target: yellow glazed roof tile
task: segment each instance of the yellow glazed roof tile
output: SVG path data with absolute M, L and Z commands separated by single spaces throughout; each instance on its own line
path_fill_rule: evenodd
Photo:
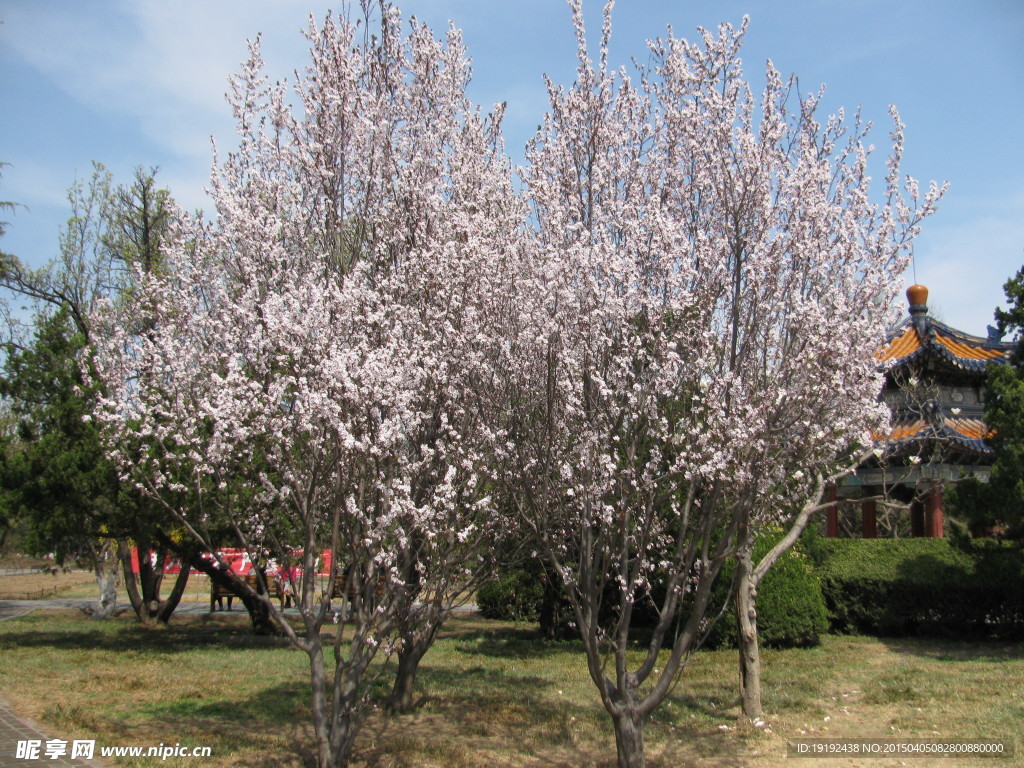
M 983 421 L 975 419 L 949 419 L 945 422 L 947 427 L 968 438 L 983 440 L 990 436 L 992 432 Z
M 902 358 L 911 354 L 921 348 L 921 341 L 916 329 L 912 326 L 908 326 L 905 330 L 902 335 L 894 338 L 884 347 L 880 350 L 879 355 L 880 361 L 885 362 L 894 358 Z
M 965 344 L 936 332 L 935 337 L 937 341 L 960 358 L 980 360 L 987 360 L 1003 356 L 1003 352 L 996 349 L 988 349 L 977 346 Z

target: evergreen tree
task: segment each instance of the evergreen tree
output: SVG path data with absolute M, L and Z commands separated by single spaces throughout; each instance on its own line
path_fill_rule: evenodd
M 0 455 L 0 480 L 5 491 L 4 500 L 8 515 L 27 521 L 25 544 L 34 553 L 54 552 L 59 562 L 85 555 L 93 555 L 107 534 L 106 521 L 116 507 L 119 484 L 115 469 L 105 458 L 95 425 L 86 418 L 94 407 L 95 391 L 85 384 L 78 361 L 86 346 L 67 311 L 63 309 L 39 319 L 32 343 L 25 349 L 6 344 L 6 358 L 0 384 L 0 393 L 8 402 L 14 427 L 4 438 L 7 448 Z
M 17 525 L 18 521 L 14 514 L 14 504 L 5 486 L 0 485 L 0 547 L 6 546 L 11 533 Z M 13 431 L 15 420 L 10 413 L 10 409 L 0 405 L 3 409 L 0 413 L 0 467 L 6 466 L 10 458 L 11 448 L 15 441 L 15 436 Z M 0 249 L 0 275 L 6 273 L 9 264 L 15 260 L 13 256 Z M 0 201 L 0 212 L 14 211 L 17 207 L 16 203 L 9 201 Z M 8 222 L 0 220 L 0 238 L 6 233 Z M 8 164 L 0 162 L 0 170 Z
M 167 531 L 154 524 L 151 507 L 135 490 L 120 483 L 117 471 L 107 461 L 90 418 L 99 391 L 82 372 L 88 365 L 93 315 L 102 303 L 127 301 L 141 276 L 152 274 L 159 269 L 161 247 L 179 215 L 167 191 L 157 187 L 154 170 L 137 169 L 131 184 L 114 186 L 111 174 L 96 163 L 89 182 L 73 184 L 68 195 L 72 214 L 60 235 L 60 255 L 49 264 L 35 270 L 11 255 L 0 262 L 0 286 L 33 303 L 32 333 L 26 341 L 11 334 L 5 344 L 6 357 L 0 395 L 10 415 L 0 454 L 0 520 L 6 530 L 17 522 L 25 526 L 25 547 L 35 552 L 54 552 L 62 563 L 66 558 L 85 558 L 95 570 L 100 594 L 93 616 L 110 615 L 116 599 L 115 583 L 118 566 L 123 566 L 131 604 L 142 622 L 168 621 L 187 580 L 187 567 L 166 602 L 160 596 L 164 559 L 172 544 Z M 156 551 L 156 565 L 142 557 L 136 585 L 130 554 L 133 543 L 143 552 Z
M 961 482 L 954 487 L 950 502 L 956 513 L 965 518 L 973 534 L 982 535 L 994 532 L 999 536 L 1017 540 L 1024 540 L 1024 346 L 1021 342 L 1024 334 L 1024 266 L 1003 285 L 1009 306 L 1006 310 L 996 308 L 995 316 L 1000 334 L 1012 333 L 1017 345 L 1010 362 L 991 366 L 987 376 L 985 406 L 986 422 L 991 431 L 988 441 L 994 450 L 994 460 L 988 484 L 972 478 Z

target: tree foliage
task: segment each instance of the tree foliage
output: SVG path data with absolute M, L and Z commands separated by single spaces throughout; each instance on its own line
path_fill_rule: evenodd
M 620 766 L 643 765 L 643 723 L 673 687 L 702 634 L 712 586 L 725 560 L 752 547 L 758 528 L 816 505 L 824 481 L 850 462 L 852 451 L 870 444 L 870 429 L 886 419 L 874 353 L 884 337 L 910 241 L 942 191 L 934 187 L 919 201 L 916 183 L 901 178 L 902 128 L 896 115 L 881 205 L 871 202 L 867 126 L 840 113 L 820 124 L 816 116 L 821 94 L 801 95 L 768 64 L 765 92 L 758 100 L 743 77 L 739 52 L 746 25 L 703 32 L 696 43 L 671 37 L 651 44 L 651 64 L 631 76 L 607 67 L 611 3 L 606 6 L 599 63 L 588 58 L 580 2 L 573 2 L 580 61 L 572 87 L 549 86 L 551 108 L 529 151 L 525 182 L 538 234 L 537 257 L 542 287 L 530 305 L 532 347 L 510 382 L 517 453 L 512 470 L 522 512 L 562 580 L 586 653 L 589 672 L 615 725 Z M 654 608 L 660 620 L 638 658 L 630 641 L 631 619 L 640 606 L 651 604 L 654 582 L 666 586 Z M 616 623 L 606 631 L 599 618 L 610 608 Z
M 60 310 L 39 319 L 31 346 L 25 349 L 8 348 L 0 385 L 0 395 L 9 401 L 17 426 L 2 457 L 2 483 L 7 492 L 7 500 L 27 526 L 24 544 L 36 554 L 55 553 L 58 561 L 92 554 L 98 540 L 110 535 L 105 528 L 116 507 L 119 484 L 114 466 L 106 460 L 96 425 L 86 420 L 95 404 L 96 390 L 85 385 L 79 365 L 86 345 L 67 311 Z
M 7 269 L 10 264 L 15 260 L 12 255 L 0 250 L 0 273 Z M 17 210 L 18 204 L 12 201 L 0 200 L 0 213 L 5 214 L 8 212 L 13 212 Z M 3 237 L 6 233 L 9 222 L 0 220 L 0 237 Z M 0 175 L 2 175 L 2 169 L 10 163 L 0 162 Z
M 0 488 L 0 548 L 6 544 L 11 533 L 18 525 L 16 511 L 18 506 L 14 494 L 15 489 L 3 484 Z M 14 455 L 16 419 L 10 412 L 9 407 L 4 407 L 0 414 L 0 460 L 5 468 Z M 0 275 L 4 274 L 8 268 L 15 260 L 12 255 L 0 249 Z M 16 211 L 18 205 L 11 201 L 0 201 L 0 212 Z M 0 238 L 6 233 L 9 223 L 5 221 L 0 221 Z M 9 163 L 0 162 L 0 172 Z M 7 306 L 0 305 L 6 314 Z
M 802 95 L 769 64 L 760 100 L 743 77 L 739 53 L 746 24 L 703 33 L 696 44 L 671 37 L 651 44 L 651 64 L 633 75 L 608 69 L 611 3 L 607 3 L 598 65 L 588 58 L 581 2 L 572 1 L 580 64 L 572 87 L 549 84 L 550 110 L 529 149 L 522 196 L 515 193 L 500 137 L 500 109 L 487 118 L 467 99 L 468 62 L 456 29 L 442 42 L 415 22 L 404 35 L 397 10 L 381 2 L 379 32 L 349 19 L 331 17 L 309 29 L 310 65 L 291 85 L 267 80 L 257 42 L 231 88 L 241 147 L 218 161 L 212 183 L 217 223 L 193 222 L 168 243 L 166 263 L 102 313 L 96 367 L 105 392 L 100 417 L 123 473 L 205 546 L 212 547 L 210 520 L 228 521 L 254 557 L 286 552 L 302 569 L 299 631 L 264 599 L 281 630 L 308 655 L 320 766 L 347 762 L 379 654 L 399 654 L 399 669 L 414 667 L 452 603 L 493 563 L 496 538 L 512 529 L 511 510 L 545 559 L 572 610 L 594 684 L 615 725 L 620 766 L 643 766 L 643 724 L 674 686 L 705 631 L 715 579 L 731 557 L 752 572 L 751 549 L 761 527 L 814 511 L 826 480 L 841 472 L 887 416 L 874 354 L 884 335 L 911 240 L 942 192 L 934 187 L 923 196 L 900 172 L 902 127 L 896 114 L 881 200 L 873 203 L 867 125 L 839 114 L 818 122 L 820 94 Z M 631 640 L 632 617 L 642 609 L 658 617 L 639 654 Z M 316 558 L 330 548 L 337 566 L 321 594 Z M 321 627 L 337 618 L 332 664 L 326 662 Z M 343 577 L 347 600 L 335 609 L 330 592 Z
M 970 528 L 977 535 L 995 535 L 1017 540 L 1024 540 L 1024 349 L 1021 341 L 1024 336 L 1024 267 L 1003 285 L 1009 308 L 994 310 L 1000 334 L 1012 333 L 1017 345 L 1010 362 L 991 366 L 986 377 L 985 419 L 990 431 L 987 441 L 993 449 L 993 461 L 989 481 L 984 483 L 972 478 L 958 483 L 951 488 L 950 502 L 954 512 L 965 517 Z
M 98 348 L 98 371 L 107 391 L 102 417 L 124 473 L 199 541 L 213 549 L 209 520 L 226 520 L 255 560 L 271 553 L 302 572 L 297 595 L 303 628 L 297 630 L 269 600 L 263 600 L 283 633 L 309 656 L 313 720 L 321 766 L 345 764 L 375 675 L 374 658 L 396 654 L 406 683 L 455 600 L 493 565 L 492 536 L 504 530 L 491 457 L 503 438 L 490 428 L 500 404 L 489 389 L 504 366 L 503 328 L 516 319 L 514 267 L 523 217 L 500 141 L 500 112 L 485 118 L 467 98 L 468 64 L 458 31 L 451 29 L 443 41 L 415 22 L 404 33 L 398 11 L 385 4 L 373 22 L 367 2 L 362 23 L 332 16 L 309 27 L 310 66 L 293 85 L 268 82 L 257 43 L 232 85 L 232 102 L 241 138 L 239 150 L 219 159 L 212 183 L 217 226 L 195 221 L 181 240 L 169 243 L 165 272 L 148 275 L 129 299 L 109 309 Z M 317 576 L 321 552 L 331 550 L 335 564 L 325 586 Z M 326 660 L 321 628 L 337 621 L 332 659 Z M 344 581 L 344 596 L 331 602 L 335 585 Z M 380 22 L 375 35 L 360 25 Z
M 161 245 L 177 214 L 167 191 L 158 188 L 153 170 L 137 169 L 131 184 L 115 186 L 112 175 L 96 162 L 88 182 L 75 182 L 68 194 L 72 214 L 60 234 L 60 254 L 50 263 L 35 269 L 11 256 L 0 276 L 0 285 L 32 304 L 31 334 L 27 340 L 13 329 L 6 344 L 6 371 L 2 395 L 19 421 L 19 432 L 10 436 L 4 455 L 8 504 L 19 509 L 27 525 L 27 542 L 33 548 L 66 557 L 83 556 L 95 566 L 102 593 L 94 615 L 100 616 L 113 609 L 118 539 L 131 539 L 147 552 L 153 539 L 153 518 L 140 496 L 122 485 L 90 418 L 101 390 L 94 379 L 85 382 L 81 373 L 91 365 L 89 342 L 93 331 L 92 315 L 101 303 L 125 300 L 138 276 L 157 269 Z M 148 581 L 144 574 L 142 595 L 132 603 L 141 619 L 168 618 L 174 606 L 159 599 L 162 564 Z M 125 579 L 135 579 L 128 567 Z

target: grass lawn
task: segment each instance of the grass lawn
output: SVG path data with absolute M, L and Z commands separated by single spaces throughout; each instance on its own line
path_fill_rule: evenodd
M 33 562 L 31 566 L 36 572 L 13 575 L 0 575 L 0 599 L 25 600 L 59 598 L 82 598 L 96 600 L 98 591 L 96 579 L 92 572 L 80 569 L 66 570 Z M 210 587 L 208 578 L 203 574 L 191 574 L 181 603 L 199 603 L 205 606 L 209 604 Z M 129 600 L 121 579 L 118 579 L 117 598 L 120 607 L 130 611 Z M 164 578 L 161 594 L 166 598 L 175 581 L 175 575 L 168 575 Z M 240 601 L 235 601 L 236 610 L 240 605 Z
M 88 572 L 79 570 L 69 571 L 53 568 L 53 570 L 3 576 L 0 580 L 0 599 L 26 600 L 37 599 L 47 599 L 57 597 L 96 597 L 97 590 L 95 576 Z
M 1024 765 L 1019 736 L 1024 717 L 1024 643 L 969 643 L 828 636 L 818 648 L 764 653 L 764 697 L 769 723 L 763 731 L 738 724 L 735 652 L 701 652 L 693 659 L 673 696 L 658 710 L 646 731 L 648 761 L 651 766 L 771 766 L 785 762 L 797 765 L 939 767 Z M 306 766 L 312 759 L 306 657 L 277 639 L 252 636 L 244 613 L 176 616 L 168 628 L 142 629 L 130 614 L 107 622 L 93 622 L 74 611 L 37 612 L 0 623 L 0 691 L 15 712 L 36 720 L 57 737 L 96 739 L 100 746 L 175 744 L 212 747 L 213 760 L 128 758 L 117 765 Z M 530 626 L 467 617 L 452 620 L 422 664 L 418 685 L 422 699 L 415 714 L 396 718 L 372 712 L 357 742 L 355 765 L 387 768 L 402 766 L 614 766 L 614 738 L 576 643 L 545 643 Z M 787 741 L 808 738 L 887 738 L 991 739 L 1014 743 L 1017 757 L 976 760 L 927 758 L 818 760 L 786 759 Z M 385 672 L 374 693 L 382 698 L 389 681 Z

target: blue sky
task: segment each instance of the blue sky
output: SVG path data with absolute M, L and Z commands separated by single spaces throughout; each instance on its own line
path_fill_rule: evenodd
M 697 27 L 752 18 L 742 55 L 749 78 L 757 84 L 767 58 L 784 74 L 795 73 L 805 93 L 827 84 L 826 110 L 861 108 L 877 126 L 873 137 L 881 153 L 887 148 L 888 104 L 896 104 L 907 127 L 905 171 L 923 181 L 949 181 L 951 186 L 938 214 L 927 222 L 916 248 L 916 278 L 931 288 L 930 306 L 948 323 L 981 336 L 1003 298 L 1002 285 L 1024 262 L 1024 1 L 1006 0 L 619 0 L 615 10 L 611 63 L 628 64 L 631 57 L 645 58 L 645 40 L 664 34 L 669 24 L 678 36 L 693 37 Z M 64 194 L 74 179 L 88 177 L 93 159 L 113 170 L 116 181 L 129 181 L 134 166 L 159 166 L 158 180 L 187 208 L 204 207 L 211 159 L 210 136 L 224 149 L 232 145 L 234 129 L 224 97 L 227 78 L 246 55 L 246 40 L 262 32 L 269 72 L 276 80 L 305 65 L 307 47 L 300 33 L 310 13 L 321 19 L 331 4 L 285 0 L 0 0 L 0 161 L 10 162 L 0 182 L 0 199 L 21 202 L 0 248 L 38 266 L 55 256 L 59 228 L 70 212 Z M 576 58 L 568 11 L 562 0 L 400 0 L 398 6 L 442 31 L 450 18 L 461 28 L 475 67 L 471 96 L 482 104 L 507 101 L 506 138 L 508 151 L 517 161 L 546 109 L 543 74 L 568 84 L 572 78 Z M 601 3 L 584 0 L 592 39 L 598 35 Z

